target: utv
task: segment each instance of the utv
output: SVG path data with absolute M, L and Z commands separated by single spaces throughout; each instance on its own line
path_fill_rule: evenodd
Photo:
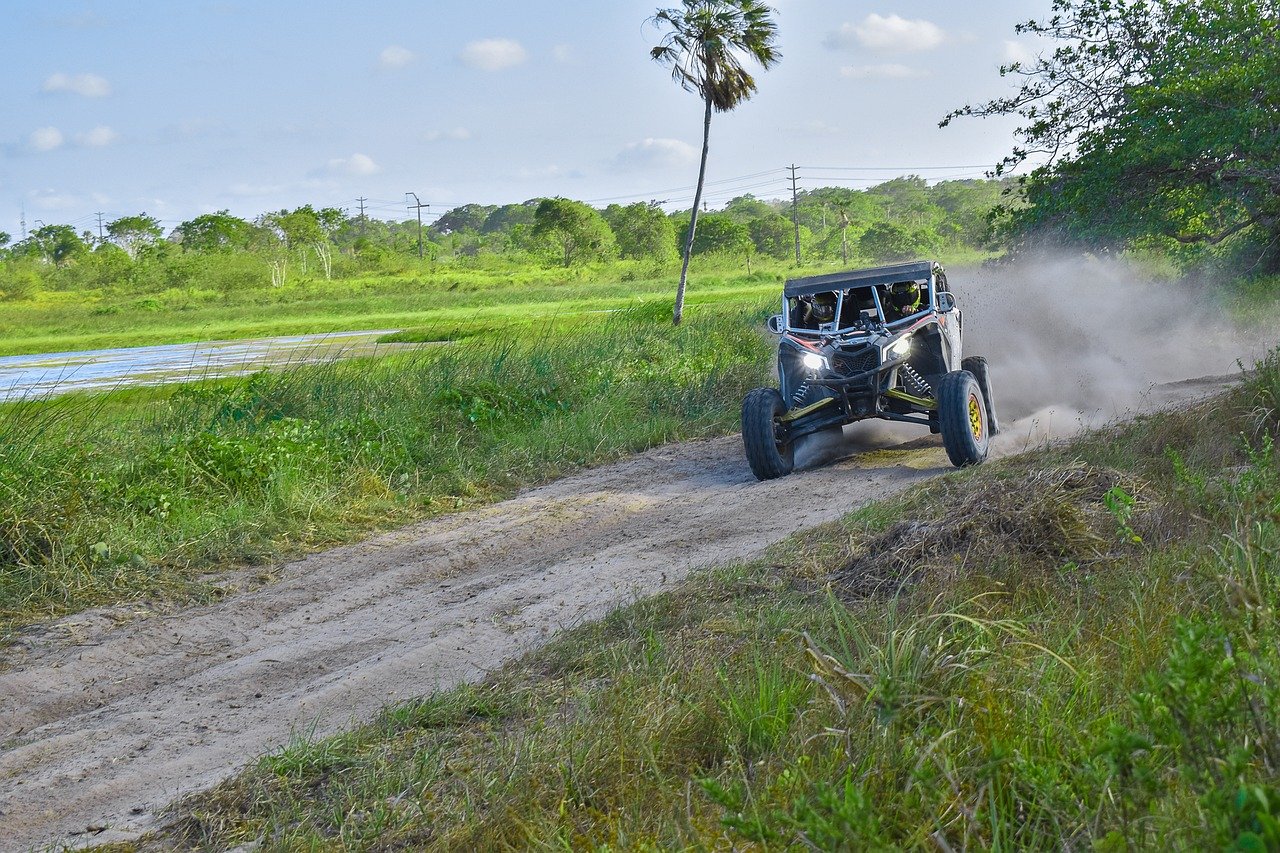
M 777 361 L 780 389 L 758 388 L 747 394 L 742 406 L 742 431 L 747 459 L 757 479 L 782 477 L 793 470 L 795 442 L 800 438 L 871 417 L 918 424 L 940 434 L 951 462 L 957 466 L 979 464 L 987 457 L 990 437 L 999 431 L 987 364 L 983 357 L 962 358 L 962 316 L 940 264 L 924 261 L 787 280 L 783 292 L 782 313 L 769 318 L 768 330 L 780 336 Z

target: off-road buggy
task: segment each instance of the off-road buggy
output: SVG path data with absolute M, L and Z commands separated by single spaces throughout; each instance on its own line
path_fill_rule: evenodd
M 925 261 L 787 280 L 784 289 L 781 314 L 769 318 L 769 330 L 780 336 L 777 359 L 780 389 L 758 388 L 747 394 L 742 406 L 742 433 L 748 462 L 757 479 L 773 479 L 792 472 L 797 439 L 871 417 L 918 424 L 940 434 L 951 462 L 958 467 L 980 463 L 987 457 L 990 437 L 999 431 L 987 363 L 983 357 L 962 357 L 962 315 L 940 264 Z

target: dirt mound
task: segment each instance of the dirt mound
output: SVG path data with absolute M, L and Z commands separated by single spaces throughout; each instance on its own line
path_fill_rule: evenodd
M 1135 512 L 1147 512 L 1143 484 L 1117 471 L 1078 463 L 1066 466 L 1018 472 L 1008 477 L 952 481 L 939 484 L 926 504 L 930 518 L 898 522 L 868 541 L 862 550 L 831 574 L 841 592 L 853 598 L 890 594 L 938 572 L 954 574 L 966 566 L 983 565 L 999 555 L 1017 554 L 1041 563 L 1060 565 L 1070 562 L 1080 565 L 1100 560 L 1137 533 L 1132 531 Z M 1130 524 L 1130 534 L 1123 533 L 1123 525 Z

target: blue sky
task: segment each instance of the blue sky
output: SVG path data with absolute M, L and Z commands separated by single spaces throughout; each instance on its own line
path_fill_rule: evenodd
M 8 0 L 0 40 L 5 82 L 0 100 L 0 230 L 19 236 L 19 218 L 96 227 L 96 211 L 108 219 L 145 210 L 169 225 L 222 207 L 242 216 L 308 203 L 353 209 L 362 195 L 374 216 L 402 219 L 404 192 L 415 191 L 435 214 L 462 202 L 504 203 L 557 194 L 597 202 L 662 199 L 674 206 L 691 202 L 701 130 L 701 105 L 647 57 L 659 33 L 643 24 L 661 2 L 626 0 L 546 0 L 450 2 L 279 0 L 256 2 L 73 2 Z M 1011 121 L 967 119 L 941 131 L 936 123 L 951 108 L 1008 92 L 1012 83 L 997 77 L 998 65 L 1040 49 L 1014 34 L 1014 22 L 1045 13 L 1050 0 L 994 0 L 982 3 L 777 0 L 781 64 L 759 77 L 760 93 L 733 113 L 713 119 L 708 198 L 712 207 L 746 191 L 768 199 L 786 194 L 784 165 L 798 163 L 801 187 L 838 183 L 857 187 L 913 170 L 932 178 L 979 176 L 1011 147 Z

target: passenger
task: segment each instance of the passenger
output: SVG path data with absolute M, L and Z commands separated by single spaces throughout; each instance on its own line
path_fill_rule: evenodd
M 895 282 L 889 286 L 889 300 L 885 307 L 888 321 L 893 322 L 909 316 L 921 310 L 923 291 L 917 282 L 913 281 Z

